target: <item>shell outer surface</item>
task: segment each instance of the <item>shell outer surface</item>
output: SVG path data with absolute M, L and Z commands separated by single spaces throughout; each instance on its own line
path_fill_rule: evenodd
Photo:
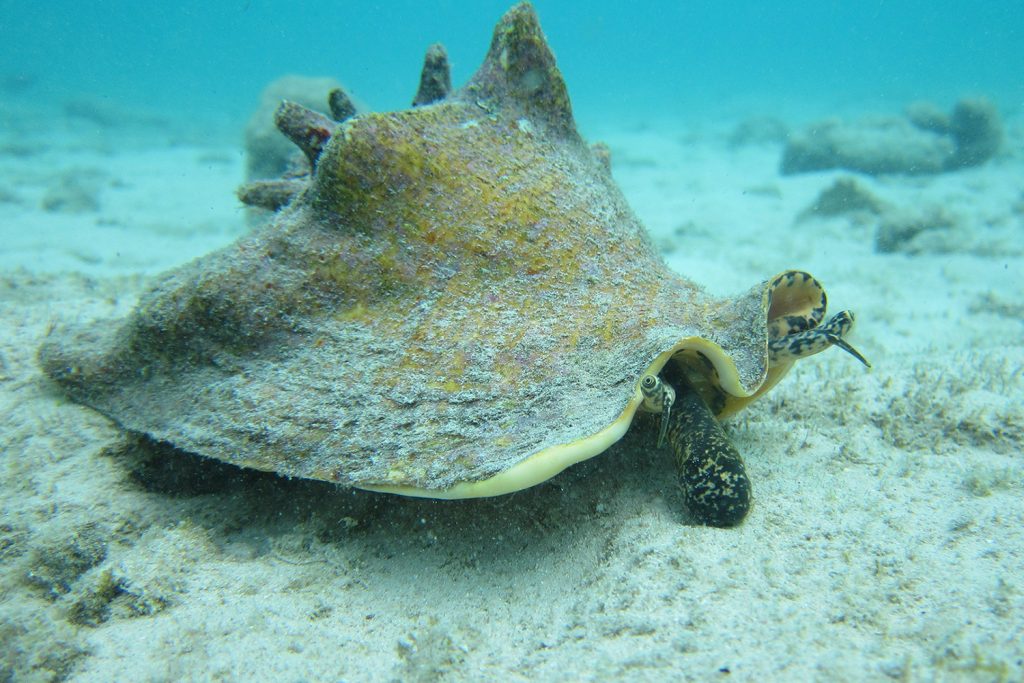
M 714 382 L 738 397 L 762 391 L 767 376 L 766 283 L 730 299 L 715 299 L 665 266 L 601 160 L 576 133 L 564 82 L 529 4 L 510 9 L 497 26 L 487 59 L 468 84 L 437 103 L 397 112 L 359 115 L 339 125 L 325 146 L 310 186 L 272 222 L 230 246 L 161 276 L 126 320 L 55 332 L 39 351 L 42 367 L 76 400 L 93 407 L 125 427 L 191 452 L 248 467 L 353 486 L 441 496 L 490 495 L 529 485 L 576 461 L 603 451 L 624 433 L 640 401 L 638 380 L 680 349 L 697 348 L 711 363 Z M 547 458 L 556 464 L 490 488 L 464 488 Z

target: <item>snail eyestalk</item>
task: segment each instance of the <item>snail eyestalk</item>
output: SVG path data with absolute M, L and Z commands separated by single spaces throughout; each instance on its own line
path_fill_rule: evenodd
M 672 407 L 675 401 L 675 390 L 655 375 L 645 375 L 641 381 L 641 391 L 644 397 L 643 408 L 648 411 L 660 413 L 660 426 L 657 447 L 663 447 L 666 438 Z

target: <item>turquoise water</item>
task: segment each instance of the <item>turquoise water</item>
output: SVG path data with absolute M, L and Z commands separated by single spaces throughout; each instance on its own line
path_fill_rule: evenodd
M 812 116 L 843 106 L 869 105 L 897 109 L 910 99 L 931 98 L 945 105 L 964 93 L 985 93 L 1006 108 L 1024 102 L 1024 5 L 1018 0 L 990 0 L 978 3 L 918 0 L 759 2 L 574 2 L 538 0 L 536 7 L 569 84 L 578 114 L 583 122 L 608 116 L 713 115 L 731 107 Z M 125 104 L 244 120 L 264 84 L 285 73 L 335 76 L 375 109 L 404 108 L 414 94 L 422 53 L 431 42 L 442 41 L 450 51 L 455 84 L 465 82 L 485 54 L 493 25 L 509 4 L 502 0 L 348 2 L 260 0 L 163 2 L 34 2 L 6 0 L 0 3 L 0 37 L 3 47 L 0 82 L 36 94 L 95 94 Z
M 858 315 L 852 344 L 874 363 L 870 371 L 836 349 L 800 362 L 783 384 L 726 428 L 750 468 L 755 506 L 746 524 L 730 531 L 693 526 L 669 450 L 655 448 L 657 416 L 641 417 L 621 445 L 548 483 L 500 498 L 455 502 L 389 497 L 256 473 L 142 444 L 69 396 L 107 395 L 112 415 L 153 412 L 138 424 L 168 424 L 229 461 L 300 464 L 312 437 L 344 445 L 336 471 L 365 471 L 353 443 L 382 468 L 421 442 L 434 451 L 393 468 L 395 474 L 464 465 L 438 443 L 479 443 L 484 465 L 499 446 L 578 431 L 549 452 L 576 454 L 615 431 L 594 418 L 614 400 L 545 402 L 614 383 L 624 405 L 642 359 L 616 359 L 606 349 L 636 350 L 646 322 L 654 339 L 660 304 L 633 321 L 605 313 L 606 326 L 552 314 L 530 321 L 512 308 L 578 291 L 621 261 L 623 275 L 595 285 L 594 310 L 622 311 L 608 292 L 638 290 L 611 227 L 607 254 L 576 247 L 560 212 L 612 222 L 625 212 L 597 196 L 604 174 L 565 179 L 553 172 L 586 167 L 569 152 L 552 172 L 484 174 L 474 163 L 463 193 L 406 227 L 404 214 L 335 225 L 353 254 L 328 242 L 327 209 L 287 211 L 274 228 L 252 232 L 233 192 L 247 174 L 242 133 L 265 85 L 286 74 L 336 77 L 374 110 L 406 108 L 416 91 L 424 49 L 436 40 L 448 46 L 456 87 L 478 68 L 507 0 L 369 2 L 0 0 L 0 414 L 0 680 L 727 680 L 1023 680 L 1024 520 L 1022 290 L 1024 267 L 1024 0 L 577 2 L 537 0 L 540 19 L 564 73 L 583 134 L 610 143 L 614 175 L 671 269 L 725 296 L 788 268 L 806 268 L 827 283 L 831 315 L 848 308 Z M 784 135 L 822 116 L 898 113 L 912 100 L 931 99 L 943 113 L 965 94 L 991 97 L 1005 120 L 1004 148 L 982 166 L 943 166 L 942 174 L 780 173 Z M 121 354 L 95 356 L 65 330 L 129 315 L 142 291 L 156 285 L 126 329 L 154 335 Z M 405 343 L 355 329 L 411 330 L 399 316 L 371 325 L 380 297 L 403 303 L 425 323 L 413 336 L 410 370 L 357 395 L 355 378 L 405 363 Z M 520 326 L 491 339 L 460 324 L 485 319 L 456 300 L 458 289 L 408 293 L 403 277 L 491 286 L 478 300 Z M 406 191 L 417 157 L 382 146 L 400 201 L 439 193 L 436 171 L 457 154 L 423 166 L 427 192 Z M 694 294 L 681 300 L 681 316 L 719 335 L 718 322 L 758 309 L 755 295 L 724 311 Z M 509 225 L 479 226 L 469 190 L 519 191 L 523 179 L 537 183 L 490 214 Z M 242 246 L 208 260 L 194 290 L 156 275 L 239 239 Z M 860 148 L 931 158 L 953 135 L 905 146 L 867 135 Z M 566 370 L 549 385 L 516 379 L 535 356 Z M 351 301 L 344 268 L 351 261 L 370 276 L 368 306 Z M 452 213 L 450 259 L 425 230 Z M 595 261 L 568 268 L 564 285 L 535 266 L 561 266 L 573 250 Z M 490 359 L 510 366 L 509 387 L 469 385 L 494 374 Z M 365 145 L 340 189 L 367 180 Z M 490 254 L 530 256 L 522 267 L 487 267 Z M 216 290 L 256 272 L 239 302 Z M 467 243 L 483 268 L 457 281 Z M 570 364 L 567 338 L 600 351 Z M 731 144 L 746 123 L 769 144 Z M 388 202 L 373 183 L 358 217 Z M 481 249 L 479 240 L 495 234 L 517 251 Z M 555 202 L 533 201 L 543 187 L 555 187 Z M 749 338 L 735 357 L 753 365 Z M 293 449 L 277 454 L 267 433 Z

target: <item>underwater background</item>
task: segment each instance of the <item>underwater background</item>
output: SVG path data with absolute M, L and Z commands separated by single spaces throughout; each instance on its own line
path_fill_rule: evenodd
M 700 117 L 767 103 L 780 114 L 814 116 L 837 106 L 928 98 L 944 100 L 975 91 L 1014 105 L 1024 99 L 1024 6 L 1013 0 L 996 0 L 967 4 L 950 0 L 795 1 L 782 3 L 693 1 L 624 3 L 539 0 L 536 6 L 584 126 L 603 117 L 632 117 L 641 112 Z M 35 93 L 78 91 L 129 104 L 196 116 L 225 117 L 243 122 L 264 84 L 286 72 L 337 77 L 356 96 L 378 110 L 402 108 L 411 100 L 425 47 L 440 40 L 449 51 L 455 87 L 466 81 L 485 54 L 494 22 L 508 7 L 503 1 L 359 2 L 244 0 L 170 3 L 53 1 L 42 4 L 5 0 L 0 5 L 3 75 L 9 85 L 22 78 L 35 84 Z
M 701 526 L 688 513 L 672 458 L 643 418 L 606 451 L 528 489 L 492 498 L 441 501 L 382 494 L 239 468 L 153 443 L 74 400 L 44 372 L 39 350 L 69 328 L 126 319 L 164 272 L 294 219 L 241 203 L 238 186 L 291 169 L 296 152 L 271 123 L 281 90 L 263 90 L 285 75 L 335 78 L 372 111 L 406 109 L 416 92 L 425 50 L 436 41 L 447 47 L 456 89 L 477 69 L 509 0 L 398 2 L 268 1 L 96 2 L 0 0 L 0 681 L 605 681 L 1022 681 L 1024 670 L 1024 2 L 951 0 L 591 2 L 536 0 L 537 14 L 565 79 L 580 132 L 599 154 L 669 268 L 716 296 L 737 295 L 789 269 L 806 269 L 827 288 L 829 314 L 849 309 L 858 319 L 849 339 L 872 367 L 836 350 L 801 360 L 776 387 L 722 425 L 750 474 L 754 502 L 744 524 L 728 530 Z M 297 79 L 319 102 L 327 81 Z

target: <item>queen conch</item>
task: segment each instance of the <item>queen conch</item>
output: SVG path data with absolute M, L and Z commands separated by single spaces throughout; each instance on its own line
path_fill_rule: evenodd
M 339 91 L 330 98 L 338 121 L 286 103 L 278 113 L 278 126 L 306 153 L 307 173 L 242 189 L 243 199 L 277 209 L 272 221 L 229 246 L 158 277 L 126 319 L 55 330 L 40 350 L 41 365 L 73 400 L 90 406 L 129 430 L 187 451 L 245 467 L 407 495 L 455 498 L 496 495 L 528 487 L 605 450 L 621 438 L 640 409 L 662 411 L 651 377 L 672 377 L 689 385 L 718 419 L 732 414 L 771 388 L 798 358 L 842 341 L 853 317 L 823 322 L 825 295 L 815 278 L 790 270 L 733 297 L 715 298 L 665 265 L 613 180 L 606 148 L 587 145 L 576 131 L 567 90 L 530 4 L 516 5 L 499 21 L 484 63 L 462 89 L 449 91 L 443 49 L 431 48 L 416 105 L 408 110 L 352 115 Z

